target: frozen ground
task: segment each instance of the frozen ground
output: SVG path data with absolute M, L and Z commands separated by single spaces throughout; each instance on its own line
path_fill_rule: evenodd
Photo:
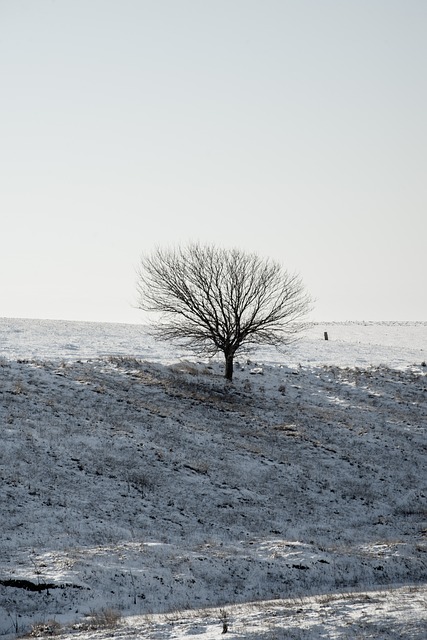
M 142 327 L 2 319 L 0 323 L 0 426 L 3 435 L 0 456 L 1 555 L 0 560 L 0 634 L 10 638 L 32 630 L 48 633 L 54 620 L 61 638 L 217 638 L 227 623 L 229 638 L 426 638 L 427 555 L 426 452 L 427 403 L 426 378 L 427 323 L 355 323 L 315 325 L 304 339 L 283 355 L 266 350 L 249 361 L 241 357 L 232 386 L 222 380 L 222 363 L 184 360 L 181 352 L 151 342 Z M 102 628 L 102 610 L 118 610 L 123 617 L 116 627 Z M 89 623 L 91 612 L 98 624 Z
M 348 322 L 344 323 L 316 323 L 303 335 L 301 340 L 287 349 L 282 354 L 270 349 L 260 349 L 255 356 L 265 364 L 278 364 L 311 366 L 329 364 L 339 366 L 358 366 L 365 367 L 382 364 L 394 368 L 405 367 L 409 364 L 418 363 L 427 359 L 427 322 L 394 322 L 373 323 Z M 59 358 L 69 360 L 103 357 L 107 355 L 125 355 L 159 363 L 168 364 L 186 356 L 186 352 L 155 341 L 148 336 L 143 325 L 135 325 L 0 318 L 0 355 L 10 358 Z M 330 338 L 327 342 L 323 340 L 325 330 Z

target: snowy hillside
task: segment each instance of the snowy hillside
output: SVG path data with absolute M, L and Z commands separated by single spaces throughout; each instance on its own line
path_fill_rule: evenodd
M 49 633 L 54 625 L 63 638 L 143 637 L 148 638 L 218 638 L 226 623 L 229 638 L 424 638 L 426 622 L 427 534 L 426 438 L 427 418 L 427 323 L 316 325 L 300 343 L 283 355 L 268 350 L 238 361 L 233 385 L 224 383 L 221 362 L 184 361 L 183 354 L 150 341 L 142 327 L 2 319 L 0 323 L 0 424 L 2 428 L 0 506 L 2 525 L 0 568 L 0 634 L 10 638 L 28 631 Z M 122 614 L 115 631 L 90 630 L 89 613 L 99 618 L 105 609 Z

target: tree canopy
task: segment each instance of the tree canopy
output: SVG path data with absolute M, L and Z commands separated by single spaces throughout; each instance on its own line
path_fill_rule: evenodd
M 225 358 L 225 377 L 231 381 L 233 374 L 233 361 L 237 350 L 264 344 L 278 347 L 292 342 L 300 330 L 305 326 L 303 320 L 310 307 L 310 299 L 299 276 L 287 272 L 278 262 L 236 249 L 226 249 L 215 246 L 191 243 L 184 247 L 157 249 L 152 253 L 141 258 L 137 286 L 139 296 L 138 307 L 144 310 L 160 313 L 160 319 L 153 328 L 156 336 L 164 340 L 181 341 L 195 353 L 212 356 L 222 351 Z

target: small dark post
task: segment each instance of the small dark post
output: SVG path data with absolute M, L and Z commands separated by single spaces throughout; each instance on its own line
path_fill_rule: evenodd
M 324 333 L 324 339 L 327 340 L 328 340 L 328 333 L 326 330 Z

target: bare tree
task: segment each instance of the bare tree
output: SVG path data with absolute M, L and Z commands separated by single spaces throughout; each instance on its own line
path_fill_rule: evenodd
M 264 344 L 278 346 L 292 342 L 303 325 L 302 321 L 310 307 L 310 301 L 299 276 L 289 274 L 277 262 L 235 249 L 230 250 L 194 243 L 174 249 L 157 249 L 150 255 L 143 256 L 138 273 L 137 287 L 139 296 L 138 307 L 147 311 L 160 312 L 160 319 L 154 328 L 155 335 L 161 339 L 184 342 L 193 352 L 210 356 L 223 352 L 225 359 L 225 377 L 232 381 L 234 356 L 239 349 Z

